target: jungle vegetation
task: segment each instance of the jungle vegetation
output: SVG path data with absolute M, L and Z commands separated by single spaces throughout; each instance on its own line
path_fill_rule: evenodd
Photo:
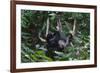
M 90 58 L 90 14 L 88 13 L 71 12 L 63 12 L 47 11 L 42 11 L 26 10 L 21 10 L 21 61 L 22 63 L 33 62 L 45 62 L 58 61 L 62 61 L 79 60 L 86 60 Z M 57 52 L 59 51 L 54 52 L 58 55 L 54 56 L 55 59 L 53 59 L 47 56 L 46 53 L 47 49 L 46 45 L 47 43 L 40 40 L 39 35 L 40 33 L 42 38 L 45 38 L 46 32 L 47 21 L 48 17 L 50 21 L 49 29 L 51 32 L 55 32 L 56 30 L 57 21 L 56 16 L 57 18 L 58 14 L 61 16 L 60 20 L 61 18 L 62 29 L 66 36 L 72 29 L 73 27 L 73 20 L 76 19 L 76 24 L 75 35 L 74 35 L 71 43 L 65 48 L 63 52 Z

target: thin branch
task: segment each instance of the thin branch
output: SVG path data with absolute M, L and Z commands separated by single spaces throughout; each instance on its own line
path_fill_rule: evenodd
M 46 42 L 46 39 L 42 38 L 41 35 L 42 31 L 45 29 L 46 25 L 44 22 L 44 26 L 43 26 L 41 31 L 40 31 L 38 35 L 39 39 L 43 42 Z
M 46 36 L 47 37 L 49 31 L 49 27 L 50 23 L 49 24 L 49 19 L 48 17 L 47 22 L 46 33 L 45 37 Z
M 68 24 L 65 20 L 64 23 L 65 23 L 68 30 L 71 31 L 71 29 L 69 25 L 69 22 Z
M 76 19 L 74 19 L 73 27 L 72 34 L 73 35 L 75 35 L 76 23 Z
M 62 26 L 60 18 L 61 17 L 57 17 L 57 29 L 58 31 L 62 31 Z

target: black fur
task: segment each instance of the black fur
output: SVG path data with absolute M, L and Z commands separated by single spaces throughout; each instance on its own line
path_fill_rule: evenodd
M 56 33 L 49 33 L 47 36 L 47 48 L 55 51 L 63 51 L 63 50 L 72 40 L 72 34 L 68 34 L 67 37 L 66 37 L 64 33 L 59 31 L 54 32 Z

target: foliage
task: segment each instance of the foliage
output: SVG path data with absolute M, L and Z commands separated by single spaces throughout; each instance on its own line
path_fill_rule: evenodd
M 60 12 L 46 11 L 42 11 L 26 10 L 21 10 L 21 62 L 25 63 L 30 62 L 40 62 L 57 61 L 61 61 L 78 60 L 85 60 L 90 58 L 90 28 L 89 29 L 90 25 L 90 14 L 88 13 L 71 12 Z M 73 40 L 69 45 L 69 46 L 64 49 L 64 52 L 61 52 L 55 51 L 56 55 L 57 54 L 54 58 L 56 59 L 53 59 L 47 56 L 46 53 L 47 50 L 46 43 L 44 43 L 41 41 L 40 40 L 38 36 L 39 36 L 39 33 L 41 33 L 41 35 L 44 39 L 45 37 L 46 29 L 47 19 L 50 18 L 50 29 L 48 29 L 52 32 L 54 32 L 56 29 L 57 22 L 56 24 L 57 19 L 56 18 L 59 13 L 61 16 L 61 20 L 63 31 L 65 34 L 66 35 L 72 30 L 73 24 L 73 19 L 76 19 L 77 23 L 75 33 Z

